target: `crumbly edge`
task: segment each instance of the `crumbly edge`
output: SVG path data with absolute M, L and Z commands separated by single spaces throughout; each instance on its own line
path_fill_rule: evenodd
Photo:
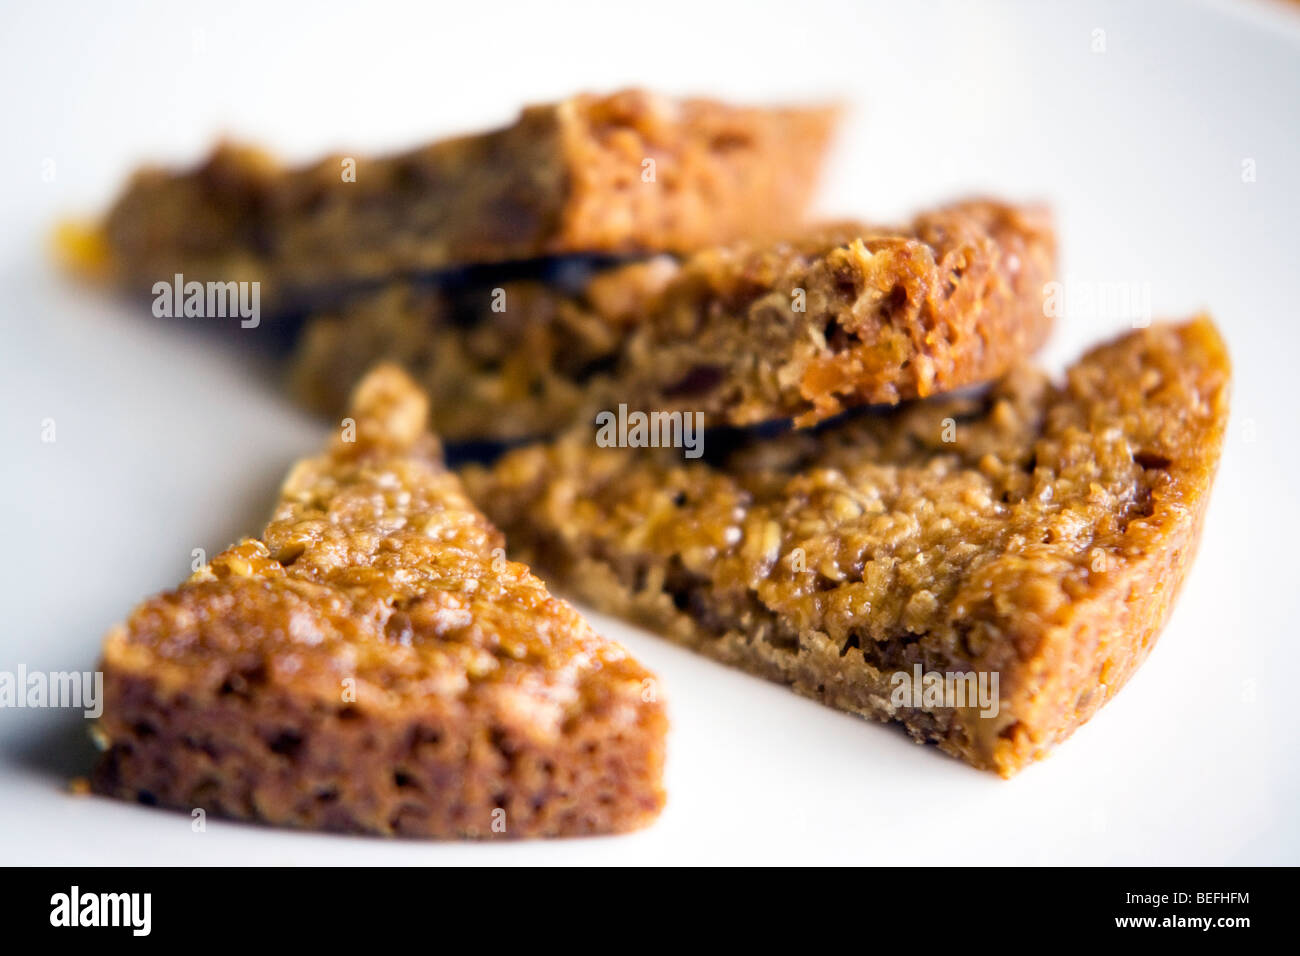
M 507 839 L 616 833 L 642 828 L 654 820 L 665 802 L 661 781 L 666 717 L 658 706 L 637 705 L 635 722 L 628 722 L 630 703 L 613 697 L 579 715 L 550 747 L 494 728 L 491 708 L 473 706 L 448 712 L 376 712 L 358 707 L 327 707 L 265 685 L 255 673 L 231 673 L 215 696 L 197 696 L 164 688 L 153 676 L 105 663 L 105 711 L 97 734 L 111 742 L 94 770 L 91 784 L 100 794 L 191 812 L 196 809 L 230 818 L 298 828 L 402 837 Z
M 1195 396 L 1205 412 L 1206 428 L 1197 435 L 1192 455 L 1174 454 L 1174 443 L 1186 443 L 1186 435 L 1174 436 L 1187 423 L 1175 422 L 1143 451 L 1157 456 L 1169 451 L 1169 460 L 1157 466 L 1170 479 L 1153 488 L 1149 513 L 1126 526 L 1122 548 L 1131 555 L 1118 569 L 1092 580 L 1089 589 L 1076 597 L 1066 616 L 1039 634 L 1027 668 L 1016 685 L 1012 706 L 1018 722 L 995 737 L 984 736 L 981 743 L 991 769 L 1006 777 L 1047 754 L 1093 716 L 1127 682 L 1148 657 L 1168 619 L 1197 552 L 1224 439 L 1230 400 L 1230 363 L 1223 339 L 1204 315 L 1174 330 L 1179 335 L 1183 354 L 1200 363 Z M 1089 353 L 1103 357 L 1109 345 Z
M 746 426 L 789 417 L 800 427 L 811 426 L 855 407 L 921 398 L 991 381 L 1032 355 L 1043 344 L 1053 323 L 1043 295 L 1055 272 L 1055 241 L 1049 213 L 1042 208 L 973 199 L 936 209 L 895 230 L 848 222 L 825 228 L 824 234 L 767 247 L 745 244 L 692 256 L 628 344 L 621 367 L 629 395 L 669 410 L 702 411 L 709 423 Z

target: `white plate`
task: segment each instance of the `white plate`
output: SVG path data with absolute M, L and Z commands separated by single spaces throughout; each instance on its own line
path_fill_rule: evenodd
M 398 843 L 286 832 L 213 821 L 194 834 L 188 816 L 64 793 L 63 780 L 84 768 L 83 722 L 67 711 L 0 709 L 0 861 L 30 863 L 504 863 L 509 862 L 1300 863 L 1294 813 L 1300 794 L 1292 727 L 1297 613 L 1296 267 L 1300 193 L 1300 11 L 1248 3 L 978 4 L 749 3 L 744 14 L 691 4 L 601 5 L 570 16 L 546 4 L 420 5 L 315 3 L 299 14 L 226 1 L 191 5 L 6 6 L 0 36 L 2 237 L 0 241 L 0 501 L 1 671 L 92 668 L 103 631 L 142 596 L 174 584 L 188 572 L 193 548 L 213 552 L 261 523 L 286 465 L 321 442 L 324 429 L 285 403 L 255 331 L 217 337 L 198 320 L 164 320 L 66 283 L 45 262 L 45 235 L 59 214 L 97 209 L 140 159 L 191 160 L 223 129 L 259 139 L 299 159 L 338 145 L 370 152 L 506 120 L 520 103 L 631 83 L 753 100 L 838 95 L 855 107 L 821 202 L 826 213 L 889 216 L 973 190 L 1049 199 L 1058 207 L 1067 284 L 1130 283 L 1160 317 L 1212 309 L 1230 344 L 1236 370 L 1233 419 L 1198 562 L 1156 652 L 1123 693 L 1050 759 L 1007 783 L 909 742 L 899 730 L 846 717 L 600 617 L 596 622 L 661 674 L 671 708 L 669 807 L 654 828 L 630 837 L 516 845 Z M 1092 318 L 1078 308 L 1063 321 L 1045 359 L 1057 368 L 1091 342 L 1131 324 L 1122 313 Z M 56 441 L 42 442 L 45 419 L 54 420 Z

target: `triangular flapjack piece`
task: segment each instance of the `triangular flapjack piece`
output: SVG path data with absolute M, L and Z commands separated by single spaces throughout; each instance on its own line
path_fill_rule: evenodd
M 426 399 L 400 371 L 387 365 L 365 378 L 329 451 L 295 466 L 261 539 L 247 539 L 226 550 L 177 589 L 144 602 L 106 640 L 102 661 L 106 703 L 96 734 L 106 750 L 93 778 L 100 793 L 280 825 L 425 837 L 562 835 L 622 831 L 647 824 L 662 806 L 661 776 L 666 722 L 654 679 L 619 646 L 598 636 L 571 606 L 553 596 L 525 566 L 505 560 L 502 537 L 467 499 L 455 474 L 445 469 L 437 440 L 425 430 Z

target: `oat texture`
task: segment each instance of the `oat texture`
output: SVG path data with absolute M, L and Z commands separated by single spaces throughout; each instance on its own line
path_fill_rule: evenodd
M 602 609 L 628 616 L 717 659 L 790 685 L 798 692 L 856 714 L 901 722 L 916 739 L 1007 777 L 1048 752 L 1113 696 L 1148 655 L 1169 613 L 1195 549 L 1221 446 L 1228 406 L 1229 364 L 1223 343 L 1208 318 L 1132 332 L 1083 356 L 1057 385 L 1029 367 L 1015 370 L 986 393 L 911 403 L 777 436 L 709 436 L 703 460 L 683 461 L 676 449 L 595 448 L 590 427 L 550 443 L 511 451 L 492 467 L 465 470 L 468 491 L 507 534 L 517 554 L 551 573 L 554 581 Z M 900 704 L 894 676 L 916 667 L 940 674 L 999 674 L 998 713 L 981 716 L 981 708 Z

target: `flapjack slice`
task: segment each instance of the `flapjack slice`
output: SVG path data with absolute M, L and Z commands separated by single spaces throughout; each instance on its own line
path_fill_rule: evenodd
M 527 567 L 505 560 L 501 535 L 466 498 L 456 475 L 445 468 L 437 440 L 425 430 L 427 399 L 397 368 L 381 366 L 362 382 L 338 434 L 324 455 L 298 462 L 285 482 L 274 516 L 259 539 L 245 539 L 218 556 L 177 589 L 146 601 L 106 638 L 102 662 L 105 704 L 96 735 L 106 749 L 92 779 L 97 791 L 141 802 L 290 826 L 420 837 L 511 837 L 616 832 L 646 825 L 661 809 L 665 716 L 654 678 L 619 646 L 598 636 L 572 607 L 551 595 Z
M 375 158 L 341 154 L 298 168 L 287 167 L 256 148 L 224 143 L 194 170 L 144 169 L 134 176 L 105 219 L 100 250 L 110 275 L 129 288 L 145 291 L 178 273 L 193 281 L 260 281 L 266 308 L 295 301 L 318 288 L 468 265 L 576 254 L 632 255 L 661 251 L 682 252 L 738 238 L 786 231 L 803 221 L 837 116 L 835 107 L 749 107 L 701 99 L 674 99 L 635 88 L 608 95 L 580 94 L 559 102 L 527 107 L 513 124 L 501 129 L 440 140 L 399 154 Z
M 601 609 L 632 618 L 721 661 L 790 685 L 800 693 L 859 715 L 902 722 L 913 737 L 1008 777 L 1070 735 L 1121 688 L 1153 647 L 1192 559 L 1216 469 L 1228 411 L 1229 363 L 1224 344 L 1208 318 L 1131 332 L 1084 355 L 1058 384 L 1025 366 L 985 393 L 917 402 L 780 435 L 706 436 L 702 460 L 684 461 L 680 449 L 597 447 L 591 427 L 575 431 L 552 443 L 512 450 L 491 467 L 465 470 L 468 491 L 507 534 L 517 555 L 547 570 L 552 581 Z
M 1055 269 L 1055 243 L 1050 217 L 1040 208 L 978 199 L 934 209 L 899 227 L 843 222 L 779 240 L 748 239 L 698 252 L 681 260 L 665 256 L 593 272 L 575 289 L 565 282 L 503 281 L 454 290 L 402 281 L 309 318 L 292 366 L 292 390 L 306 405 L 336 413 L 357 380 L 376 360 L 398 361 L 433 397 L 436 427 L 447 440 L 503 440 L 544 436 L 620 403 L 641 411 L 698 413 L 704 426 L 740 426 L 791 418 L 804 427 L 863 404 L 890 404 L 988 382 L 1031 355 L 1044 341 L 1053 323 L 1043 295 Z

